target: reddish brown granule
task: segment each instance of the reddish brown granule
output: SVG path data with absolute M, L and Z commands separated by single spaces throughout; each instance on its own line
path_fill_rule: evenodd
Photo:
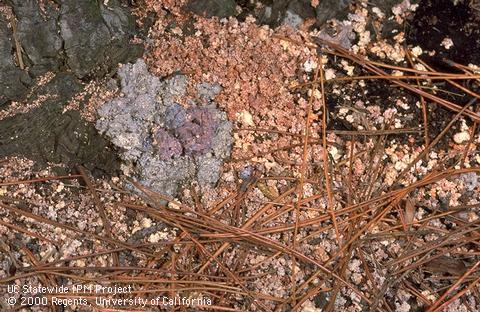
M 30 89 L 28 94 L 26 96 L 26 100 L 21 102 L 13 101 L 4 109 L 0 113 L 0 120 L 10 117 L 17 114 L 30 112 L 29 111 L 41 106 L 44 102 L 50 99 L 56 98 L 58 96 L 49 94 L 45 95 L 40 95 L 35 98 L 35 100 L 30 100 L 34 94 L 38 89 L 51 81 L 55 76 L 55 74 L 51 72 L 48 72 L 36 78 L 31 89 Z
M 138 3 L 140 4 L 132 10 L 134 15 L 137 16 L 136 22 L 140 27 L 144 26 L 145 19 L 151 12 L 155 12 L 155 26 L 153 30 L 156 31 L 163 30 L 169 23 L 173 21 L 178 22 L 182 20 L 185 20 L 182 7 L 183 8 L 188 1 L 186 0 L 144 0 Z
M 7 5 L 0 2 L 0 13 L 6 21 L 10 21 L 13 20 L 14 16 L 11 7 Z M 10 23 L 8 24 L 9 28 L 11 26 Z
M 74 109 L 79 110 L 82 117 L 86 120 L 92 122 L 96 120 L 96 109 L 101 106 L 105 103 L 111 100 L 118 95 L 118 88 L 111 81 L 110 83 L 104 80 L 100 81 L 92 81 L 85 86 L 84 90 L 74 96 L 70 101 L 64 108 L 64 112 L 70 110 Z M 80 108 L 80 104 L 84 101 L 86 102 L 81 110 Z
M 258 26 L 253 18 L 247 18 L 245 22 L 240 22 L 233 18 L 219 20 L 215 18 L 208 19 L 197 17 L 193 25 L 193 34 L 185 37 L 184 25 L 180 24 L 172 29 L 165 27 L 165 22 L 159 21 L 150 33 L 152 37 L 151 52 L 147 56 L 147 62 L 152 72 L 159 76 L 167 76 L 179 71 L 187 75 L 191 85 L 202 82 L 217 83 L 224 89 L 214 100 L 226 111 L 230 120 L 238 122 L 237 126 L 241 128 L 249 127 L 275 129 L 297 134 L 303 134 L 308 101 L 289 89 L 293 82 L 307 79 L 304 66 L 306 61 L 316 62 L 315 51 L 308 48 L 300 33 L 287 26 L 273 30 L 265 26 Z M 280 147 L 295 143 L 290 136 L 281 135 L 274 138 L 266 137 L 262 139 L 250 132 L 244 131 L 236 134 L 236 141 L 232 156 L 235 159 L 252 157 Z M 254 161 L 273 165 L 276 161 L 271 156 L 252 159 Z M 292 151 L 298 154 L 294 162 L 301 162 L 302 147 Z M 318 96 L 313 103 L 314 107 L 321 107 Z
M 153 72 L 160 76 L 166 76 L 176 71 L 186 73 L 196 82 L 218 82 L 224 89 L 216 100 L 228 112 L 230 119 L 236 119 L 236 113 L 245 110 L 249 110 L 251 114 L 260 117 L 265 117 L 273 111 L 282 115 L 294 109 L 295 103 L 293 96 L 288 89 L 289 82 L 295 78 L 301 66 L 310 55 L 310 51 L 278 38 L 285 37 L 300 41 L 299 35 L 295 35 L 290 29 L 284 28 L 273 31 L 266 27 L 260 27 L 254 23 L 254 19 L 248 18 L 245 23 L 240 23 L 235 19 L 223 20 L 199 18 L 195 25 L 195 34 L 190 36 L 182 37 L 170 32 L 151 32 L 157 34 L 152 53 L 148 60 Z
M 144 0 L 144 4 L 141 7 L 148 11 L 152 10 L 158 13 L 161 12 L 167 12 L 164 10 L 168 10 L 168 13 L 176 15 L 180 15 L 183 7 L 189 1 L 185 0 Z

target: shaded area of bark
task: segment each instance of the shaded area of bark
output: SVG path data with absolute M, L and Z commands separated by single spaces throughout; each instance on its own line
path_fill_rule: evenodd
M 74 110 L 63 113 L 65 107 L 76 94 L 84 89 L 84 83 L 108 75 L 113 75 L 119 63 L 125 63 L 140 57 L 144 49 L 139 45 L 132 44 L 131 40 L 136 33 L 135 21 L 126 4 L 118 0 L 101 1 L 95 0 L 79 1 L 75 0 L 42 1 L 36 0 L 5 0 L 1 5 L 11 7 L 12 15 L 0 14 L 0 109 L 12 101 L 25 101 L 25 104 L 41 99 L 43 105 L 29 112 L 0 120 L 0 157 L 20 155 L 33 159 L 40 163 L 62 163 L 69 167 L 83 165 L 95 174 L 102 173 L 112 174 L 118 169 L 119 163 L 108 142 L 97 132 L 92 124 L 82 120 L 79 112 Z M 34 89 L 32 80 L 48 72 L 54 72 L 55 78 L 45 85 Z
M 36 96 L 48 95 L 52 98 L 45 101 L 42 106 L 24 114 L 19 114 L 2 120 L 0 124 L 0 158 L 13 155 L 20 155 L 34 160 L 40 164 L 49 162 L 56 163 L 64 163 L 69 169 L 81 163 L 97 176 L 106 173 L 113 174 L 119 169 L 119 163 L 108 142 L 99 135 L 92 124 L 81 119 L 79 112 L 74 109 L 63 113 L 63 108 L 72 96 L 84 88 L 72 74 L 59 74 L 49 83 L 39 89 Z
M 84 1 L 70 0 L 44 1 L 41 7 L 39 0 L 5 0 L 12 9 L 17 28 L 13 31 L 6 25 L 14 21 L 7 21 L 5 17 L 0 16 L 0 89 L 0 106 L 6 104 L 10 101 L 24 99 L 33 78 L 50 71 L 54 72 L 71 71 L 76 77 L 85 80 L 101 77 L 115 70 L 118 63 L 128 62 L 137 58 L 142 54 L 142 47 L 129 43 L 136 31 L 135 26 L 135 21 L 128 9 L 117 0 L 111 0 L 105 3 L 93 0 Z M 14 62 L 14 55 L 21 55 L 21 60 Z M 23 63 L 25 68 L 18 63 Z

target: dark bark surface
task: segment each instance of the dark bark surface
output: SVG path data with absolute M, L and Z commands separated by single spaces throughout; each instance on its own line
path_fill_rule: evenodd
M 117 159 L 105 140 L 98 134 L 93 125 L 82 120 L 78 111 L 63 112 L 65 105 L 69 103 L 73 96 L 84 89 L 85 82 L 113 74 L 119 63 L 126 63 L 139 57 L 142 53 L 142 47 L 129 43 L 136 32 L 135 21 L 127 6 L 116 0 L 110 0 L 105 5 L 103 1 L 89 0 L 82 1 L 72 0 L 46 1 L 40 6 L 39 0 L 6 0 L 6 4 L 11 7 L 17 27 L 8 27 L 13 22 L 0 14 L 0 109 L 4 108 L 12 101 L 34 101 L 42 95 L 49 96 L 42 106 L 24 114 L 18 114 L 0 121 L 0 157 L 16 155 L 25 156 L 40 162 L 64 163 L 68 166 L 83 165 L 92 170 L 113 173 L 118 167 Z M 47 72 L 55 72 L 55 78 L 40 88 L 32 89 L 33 79 Z M 17 59 L 21 54 L 21 62 Z
M 36 92 L 37 96 L 48 95 L 54 98 L 44 101 L 42 106 L 24 114 L 18 114 L 0 121 L 0 157 L 15 155 L 21 155 L 41 163 L 51 162 L 64 164 L 68 167 L 73 167 L 80 164 L 85 166 L 96 175 L 107 173 L 115 173 L 118 168 L 117 158 L 106 140 L 97 133 L 93 124 L 82 120 L 78 111 L 72 110 L 63 113 L 63 108 L 72 96 L 83 89 L 77 78 L 70 74 L 58 74 L 51 82 L 42 87 Z

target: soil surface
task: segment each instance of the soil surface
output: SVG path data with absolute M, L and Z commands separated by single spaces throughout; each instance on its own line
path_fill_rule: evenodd
M 458 1 L 455 5 L 454 1 L 446 0 L 425 0 L 420 3 L 413 19 L 408 26 L 407 44 L 422 46 L 422 50 L 435 52 L 430 56 L 429 54 L 422 57 L 425 61 L 438 69 L 447 69 L 449 60 L 462 64 L 478 64 L 480 61 L 480 11 L 471 5 L 472 1 Z M 452 39 L 452 47 L 445 46 L 441 43 L 446 39 Z

